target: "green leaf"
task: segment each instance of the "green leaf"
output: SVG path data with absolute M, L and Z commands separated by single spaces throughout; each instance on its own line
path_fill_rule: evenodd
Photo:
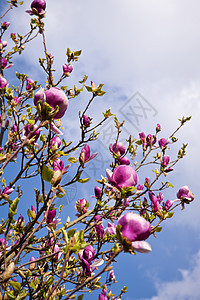
M 74 235 L 76 231 L 76 229 L 74 228 L 69 230 L 68 230 L 67 234 L 69 239 L 74 236 Z
M 85 88 L 86 88 L 88 92 L 92 92 L 92 87 L 88 86 L 85 86 Z
M 78 182 L 81 183 L 85 183 L 89 181 L 91 179 L 89 178 L 86 178 L 82 179 L 78 179 Z
M 84 294 L 82 294 L 78 296 L 77 300 L 82 300 L 84 296 Z
M 69 157 L 68 160 L 70 163 L 76 163 L 78 160 L 77 159 L 73 157 Z
M 48 182 L 52 182 L 51 181 L 54 175 L 54 171 L 45 165 L 43 165 L 42 170 L 42 179 Z
M 15 290 L 20 291 L 21 289 L 21 284 L 19 282 L 11 281 L 10 282 L 11 285 Z

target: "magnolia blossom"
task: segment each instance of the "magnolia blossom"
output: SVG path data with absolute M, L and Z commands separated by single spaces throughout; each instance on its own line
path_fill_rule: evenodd
M 7 86 L 7 80 L 2 76 L 4 75 L 0 74 L 0 88 L 3 88 Z
M 101 188 L 96 186 L 95 186 L 94 190 L 95 194 L 95 196 L 98 200 L 101 196 Z
M 161 165 L 164 167 L 167 167 L 168 163 L 169 165 L 170 157 L 165 155 L 164 154 Z
M 161 125 L 159 124 L 157 124 L 156 128 L 156 132 L 160 132 L 161 130 Z
M 142 217 L 139 215 L 131 212 L 126 214 L 119 218 L 117 225 L 121 225 L 121 229 L 122 236 L 128 238 L 132 243 L 132 249 L 142 253 L 147 253 L 151 251 L 151 247 L 145 240 L 150 236 L 151 232 L 151 224 Z
M 105 230 L 105 234 L 106 232 L 110 235 L 112 235 L 116 234 L 116 227 L 114 223 L 112 223 L 108 222 L 108 226 Z
M 86 274 L 84 275 L 90 276 L 95 268 L 91 266 L 92 264 L 92 260 L 93 260 L 95 255 L 95 251 L 93 247 L 90 245 L 88 246 L 84 247 L 86 248 L 82 251 L 82 254 L 77 254 L 79 255 L 79 259 L 80 259 L 82 263 L 83 271 Z
M 147 146 L 152 146 L 156 143 L 156 139 L 155 135 L 153 135 L 149 134 L 148 136 L 147 134 L 146 140 Z
M 34 84 L 34 80 L 33 80 L 29 78 L 27 78 L 26 83 L 26 89 L 28 90 L 32 89 Z
M 118 161 L 119 165 L 130 165 L 130 160 L 126 157 L 121 157 L 123 158 L 119 158 Z
M 119 142 L 116 144 L 117 143 L 111 144 L 109 145 L 109 149 L 111 153 L 115 153 L 119 156 L 121 156 L 125 153 L 126 149 L 125 145 L 123 143 Z
M 15 189 L 8 187 L 10 186 L 8 186 L 4 188 L 2 192 L 2 195 L 10 195 L 14 190 Z
M 56 209 L 52 210 L 49 210 L 47 215 L 46 222 L 48 223 L 52 223 L 54 218 L 55 218 L 56 214 Z
M 97 224 L 95 225 L 95 229 L 98 237 L 101 238 L 103 238 L 105 234 L 104 229 L 102 222 L 102 220 L 99 221 L 100 218 L 102 218 L 98 215 L 97 214 L 94 218 Z
M 151 201 L 151 206 L 153 211 L 156 212 L 159 210 L 160 210 L 159 200 L 151 190 L 149 193 L 149 197 Z
M 111 170 L 107 169 L 106 172 L 108 179 L 109 183 L 115 187 L 119 189 L 123 188 L 130 187 L 137 185 L 138 181 L 138 176 L 136 172 L 131 166 L 125 165 L 120 165 L 116 167 L 113 172 Z
M 90 119 L 87 115 L 83 115 L 83 124 L 86 128 L 87 127 L 90 125 Z
M 37 102 L 41 99 L 42 99 L 42 103 L 47 102 L 52 108 L 53 111 L 58 105 L 59 109 L 58 111 L 53 117 L 53 119 L 59 119 L 63 117 L 68 107 L 68 99 L 66 95 L 62 89 L 55 87 L 51 87 L 51 88 L 45 91 L 44 90 L 42 87 L 34 96 L 34 103 L 37 107 Z
M 35 14 L 34 10 L 36 10 L 39 15 L 42 16 L 45 14 L 46 5 L 46 1 L 44 0 L 34 0 L 31 4 L 31 9 L 33 10 L 27 10 L 26 12 L 30 14 L 30 15 L 34 15 Z
M 161 138 L 158 142 L 159 145 L 161 149 L 165 149 L 168 143 L 169 143 L 168 140 L 164 139 L 166 138 Z
M 99 300 L 107 300 L 108 299 L 106 295 L 107 293 L 106 289 L 102 289 L 101 295 L 100 293 L 98 299 Z
M 184 205 L 185 203 L 188 204 L 194 200 L 194 195 L 190 190 L 188 186 L 184 186 L 182 187 L 181 187 L 177 193 L 177 198 L 181 200 L 182 202 L 182 209 L 184 209 Z
M 89 148 L 88 144 L 85 144 L 84 148 L 81 150 L 80 159 L 81 162 L 83 162 L 83 164 L 88 162 L 94 158 L 95 156 L 96 158 L 97 153 L 95 153 L 91 155 L 90 154 L 90 146 Z
M 40 135 L 40 129 L 38 129 L 35 131 L 34 130 L 37 128 L 37 125 L 34 125 L 32 130 L 31 131 L 31 126 L 28 124 L 24 127 L 23 131 L 23 135 L 24 135 L 23 139 L 28 138 L 26 137 L 30 134 L 29 140 L 33 140 L 31 142 L 31 144 L 35 144 Z M 34 132 L 32 133 L 31 133 L 33 130 Z
M 117 224 L 117 225 L 121 225 L 121 229 L 120 229 L 123 236 L 128 237 L 131 242 L 136 241 L 140 241 L 145 240 L 150 236 L 151 232 L 151 224 L 138 214 L 130 212 L 131 213 L 127 213 L 119 218 Z
M 76 210 L 80 213 L 78 214 L 76 215 L 78 216 L 83 213 L 86 213 L 88 210 L 89 204 L 85 198 L 81 199 L 78 199 L 75 206 Z
M 65 76 L 66 74 L 68 77 L 73 70 L 73 66 L 72 65 L 64 64 L 63 65 L 63 72 Z
M 35 207 L 32 205 L 31 206 L 31 211 L 33 219 L 35 219 L 35 218 L 37 214 Z
M 56 136 L 52 138 L 50 142 L 50 147 L 53 151 L 59 149 L 61 145 L 61 139 L 57 136 Z
M 52 184 L 54 184 L 54 186 L 59 184 L 62 178 L 62 177 L 67 171 L 70 166 L 71 165 L 64 166 L 64 162 L 62 160 L 58 159 L 57 159 L 53 161 L 53 166 L 54 174 L 52 180 Z
M 31 263 L 29 265 L 29 270 L 33 271 L 35 269 L 36 265 L 35 261 L 34 263 L 35 259 L 33 256 L 31 256 L 30 261 Z

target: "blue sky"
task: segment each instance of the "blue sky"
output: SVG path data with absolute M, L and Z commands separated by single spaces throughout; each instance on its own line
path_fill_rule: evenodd
M 192 121 L 186 125 L 178 135 L 180 142 L 188 142 L 187 156 L 180 163 L 174 173 L 169 175 L 169 181 L 173 182 L 175 188 L 169 191 L 166 197 L 173 200 L 179 187 L 187 184 L 196 196 L 195 201 L 182 212 L 178 210 L 175 218 L 164 225 L 163 231 L 159 234 L 157 239 L 151 237 L 152 253 L 145 255 L 140 254 L 133 256 L 123 254 L 116 269 L 116 275 L 118 282 L 118 287 L 125 285 L 129 287 L 128 293 L 124 296 L 124 300 L 195 300 L 200 299 L 200 260 L 199 175 L 199 137 L 200 85 L 200 61 L 199 57 L 200 49 L 200 21 L 199 17 L 200 5 L 198 0 L 187 1 L 183 0 L 160 0 L 90 1 L 47 0 L 46 31 L 48 50 L 55 56 L 55 67 L 61 75 L 67 47 L 75 50 L 82 49 L 83 53 L 78 63 L 74 65 L 74 70 L 67 84 L 72 86 L 85 74 L 89 75 L 89 80 L 105 84 L 106 95 L 97 101 L 91 112 L 93 118 L 99 121 L 101 117 L 100 113 L 111 106 L 113 112 L 117 114 L 120 120 L 125 120 L 125 131 L 137 137 L 139 132 L 153 133 L 157 122 L 163 127 L 162 137 L 169 135 L 178 125 L 178 117 L 192 115 Z M 27 46 L 23 56 L 18 56 L 14 62 L 21 72 L 27 72 L 31 79 L 44 81 L 44 77 L 38 63 L 38 57 L 43 55 L 40 36 L 31 46 Z M 72 136 L 79 138 L 78 118 L 77 114 L 79 110 L 83 108 L 88 98 L 87 94 L 83 94 L 79 99 L 70 100 L 69 110 L 63 123 L 66 129 L 65 137 L 69 140 Z M 109 122 L 101 131 L 100 139 L 101 143 L 93 146 L 93 152 L 98 148 L 99 152 L 98 171 L 91 164 L 88 171 L 91 176 L 99 176 L 108 167 L 109 153 L 105 151 L 106 137 L 104 131 L 112 130 L 112 126 Z M 25 5 L 15 10 L 11 18 L 11 32 L 25 33 L 30 17 L 24 11 L 29 8 L 31 1 L 26 1 Z M 89 190 L 85 185 L 77 193 L 73 191 L 75 197 L 89 197 L 93 193 L 92 186 L 92 181 Z M 74 202 L 69 200 L 70 204 L 65 206 L 66 219 L 69 211 L 73 211 Z M 14 74 L 14 67 L 8 70 L 6 74 Z M 131 106 L 133 115 L 127 115 Z M 145 107 L 145 112 L 141 108 L 141 104 Z

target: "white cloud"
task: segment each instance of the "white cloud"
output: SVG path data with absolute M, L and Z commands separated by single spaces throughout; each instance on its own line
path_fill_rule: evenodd
M 187 270 L 180 270 L 181 278 L 180 280 L 168 282 L 159 282 L 159 279 L 155 284 L 157 292 L 157 296 L 153 296 L 152 298 L 144 299 L 147 300 L 181 300 L 199 300 L 200 298 L 200 287 L 199 289 L 200 283 L 200 250 L 196 255 L 192 257 L 191 262 L 191 269 Z

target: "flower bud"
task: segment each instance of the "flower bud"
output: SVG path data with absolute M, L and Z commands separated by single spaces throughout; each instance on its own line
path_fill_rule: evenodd
M 52 138 L 50 142 L 50 147 L 52 151 L 55 151 L 59 149 L 61 145 L 61 139 L 57 136 L 56 136 Z
M 26 83 L 26 90 L 31 90 L 34 86 L 34 80 L 27 78 Z
M 130 165 L 130 160 L 126 157 L 122 157 L 121 159 L 120 157 L 118 161 L 119 165 Z
M 11 22 L 6 22 L 6 21 L 2 23 L 1 22 L 1 27 L 5 30 L 9 27 L 10 23 Z
M 49 210 L 47 215 L 46 222 L 48 223 L 52 223 L 54 218 L 56 215 L 56 210 Z
M 85 198 L 81 199 L 78 199 L 76 203 L 76 206 L 75 207 L 77 211 L 81 214 L 83 214 L 87 212 L 88 210 L 89 204 Z
M 157 124 L 156 128 L 156 132 L 160 132 L 161 131 L 161 127 L 160 124 Z
M 33 271 L 35 269 L 36 265 L 35 261 L 34 263 L 35 259 L 32 255 L 30 259 L 31 262 L 33 262 L 29 264 L 29 270 Z
M 68 99 L 64 91 L 59 88 L 55 87 L 51 87 L 51 88 L 45 91 L 44 91 L 40 89 L 34 96 L 34 103 L 37 107 L 37 104 L 38 100 L 43 99 L 43 101 L 46 101 L 52 108 L 53 111 L 58 105 L 59 109 L 58 111 L 53 117 L 53 119 L 59 119 L 63 117 L 68 107 Z
M 98 199 L 100 199 L 101 195 L 101 188 L 96 186 L 95 187 L 94 189 L 95 193 L 95 197 Z
M 63 64 L 63 74 L 67 76 L 69 76 L 73 69 L 73 66 L 71 65 Z
M 84 115 L 83 116 L 83 124 L 85 127 L 89 127 L 90 123 L 90 118 L 88 116 Z
M 165 149 L 168 143 L 168 142 L 165 138 L 161 138 L 158 142 L 159 145 L 162 150 Z
M 116 144 L 117 143 L 111 144 L 109 145 L 109 149 L 111 153 L 115 153 L 116 154 L 120 157 L 121 156 L 125 153 L 126 149 L 125 145 L 123 143 L 119 142 Z

